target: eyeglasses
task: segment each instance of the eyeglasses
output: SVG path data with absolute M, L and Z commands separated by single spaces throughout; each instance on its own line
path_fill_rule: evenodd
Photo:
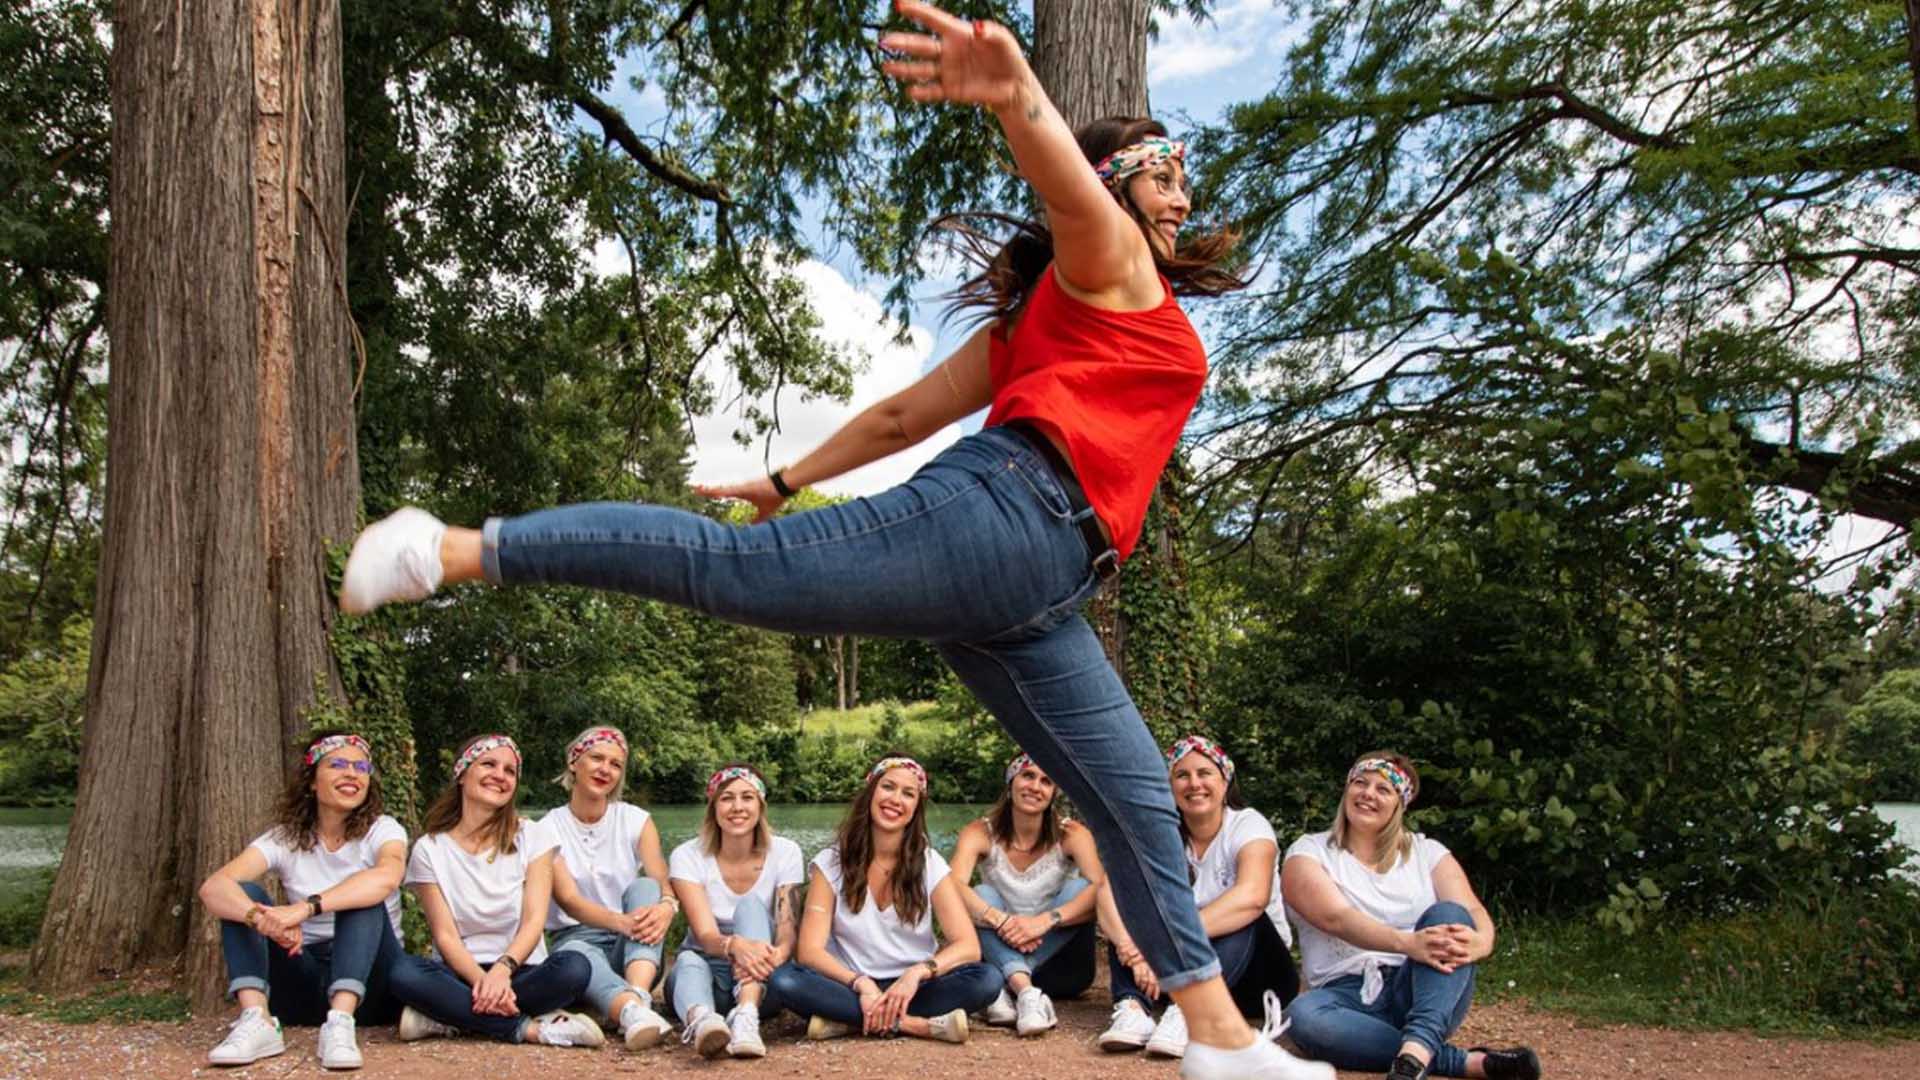
M 373 772 L 373 764 L 370 760 L 360 759 L 348 759 L 337 757 L 329 757 L 323 764 L 325 768 L 337 772 L 344 772 L 349 770 L 365 775 Z

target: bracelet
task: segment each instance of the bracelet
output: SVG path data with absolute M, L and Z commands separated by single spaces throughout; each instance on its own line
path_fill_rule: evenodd
M 857 983 L 862 979 L 866 977 L 863 973 L 856 972 L 846 983 L 847 987 L 857 995 L 859 994 L 857 987 Z
M 791 499 L 797 492 L 787 484 L 782 475 L 783 470 L 775 470 L 769 473 L 769 478 L 775 490 L 781 497 Z
M 261 905 L 255 903 L 247 912 L 244 918 L 245 924 L 251 929 L 258 929 L 258 921 L 264 910 Z
M 509 970 L 510 974 L 518 971 L 522 966 L 520 962 L 509 954 L 503 953 L 495 959 L 495 963 L 504 966 Z
M 726 937 L 722 952 L 723 958 L 731 961 L 731 952 L 736 940 L 736 935 L 730 934 Z

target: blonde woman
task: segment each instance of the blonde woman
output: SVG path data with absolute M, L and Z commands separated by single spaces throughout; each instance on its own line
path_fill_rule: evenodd
M 1287 850 L 1282 875 L 1287 908 L 1298 929 L 1307 990 L 1288 1009 L 1291 1037 L 1305 1053 L 1347 1070 L 1384 1071 L 1391 1080 L 1422 1080 L 1429 1075 L 1517 1080 L 1539 1080 L 1540 1063 L 1531 1048 L 1461 1050 L 1446 1041 L 1464 1020 L 1472 999 L 1476 965 L 1494 949 L 1495 927 L 1460 866 L 1442 843 L 1408 829 L 1404 815 L 1419 793 L 1419 775 L 1410 759 L 1397 753 L 1378 751 L 1361 756 L 1350 768 L 1331 830 L 1302 837 Z
M 732 762 L 715 771 L 706 783 L 706 809 L 699 836 L 676 847 L 670 859 L 670 880 L 687 916 L 687 934 L 668 979 L 667 996 L 684 1027 L 683 1038 L 703 1056 L 763 1057 L 767 1051 L 759 1030 L 761 1018 L 777 1012 L 777 1004 L 768 1000 L 767 983 L 775 969 L 792 957 L 797 933 L 796 892 L 806 877 L 803 853 L 793 840 L 773 835 L 766 813 L 767 784 L 757 769 L 743 762 Z

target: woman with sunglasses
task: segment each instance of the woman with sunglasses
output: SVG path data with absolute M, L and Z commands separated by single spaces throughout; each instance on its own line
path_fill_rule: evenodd
M 281 795 L 273 825 L 204 882 L 198 891 L 202 904 L 219 920 L 230 994 L 242 1008 L 226 1035 L 207 1055 L 210 1065 L 242 1066 L 285 1051 L 282 1024 L 319 1025 L 319 1061 L 325 1069 L 351 1069 L 363 1063 L 356 1035 L 357 1023 L 391 1024 L 401 1007 L 387 990 L 387 971 L 402 951 L 398 939 L 401 911 L 399 893 L 408 837 L 395 819 L 386 815 L 369 745 L 361 735 L 324 730 L 305 749 L 300 768 Z M 276 904 L 259 881 L 270 873 L 279 877 L 288 902 Z

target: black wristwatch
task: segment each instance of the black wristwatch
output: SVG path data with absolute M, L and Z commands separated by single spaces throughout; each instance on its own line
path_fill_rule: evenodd
M 1061 925 L 1063 918 L 1061 911 L 1057 908 L 1049 911 L 1050 923 L 1050 928 L 1055 928 Z
M 316 917 L 323 913 L 323 908 L 320 894 L 312 894 L 305 899 L 310 909 L 310 917 Z

